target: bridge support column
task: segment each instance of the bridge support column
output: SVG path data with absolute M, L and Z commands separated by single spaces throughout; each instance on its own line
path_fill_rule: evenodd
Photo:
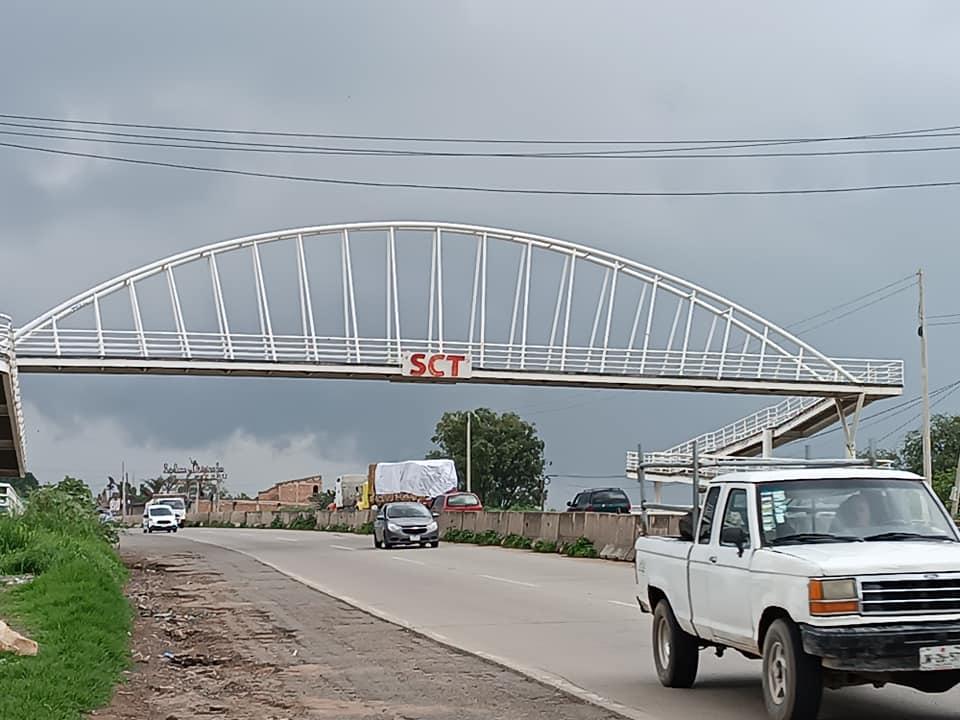
M 837 398 L 835 401 L 840 421 L 844 432 L 845 442 L 845 454 L 847 458 L 854 458 L 857 456 L 856 443 L 856 437 L 861 413 L 865 399 L 865 395 L 861 394 L 857 396 L 855 407 L 852 414 L 852 418 L 848 421 L 843 400 Z
M 773 457 L 773 452 L 774 428 L 764 428 L 762 435 L 762 458 L 769 458 Z

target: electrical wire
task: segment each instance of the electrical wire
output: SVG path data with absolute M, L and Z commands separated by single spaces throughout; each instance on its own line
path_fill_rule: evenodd
M 758 147 L 753 145 L 668 149 L 589 152 L 493 152 L 414 150 L 345 147 L 229 141 L 199 138 L 67 128 L 0 121 L 0 126 L 25 128 L 35 130 L 50 130 L 55 132 L 33 132 L 9 130 L 0 130 L 0 135 L 92 143 L 177 149 L 296 155 L 380 157 L 478 158 L 515 159 L 671 160 L 682 159 L 728 159 L 821 157 L 918 153 L 960 150 L 960 145 L 787 152 L 766 152 L 720 153 L 714 150 L 735 147 Z M 82 137 L 59 134 L 64 132 L 87 133 L 107 137 Z M 693 150 L 711 150 L 707 153 L 689 152 Z M 130 140 L 116 138 L 140 138 Z
M 810 327 L 806 328 L 800 332 L 808 333 L 825 326 L 850 316 L 890 298 L 912 289 L 916 284 L 916 280 L 909 284 L 865 303 Z
M 869 292 L 810 316 L 804 318 L 786 326 L 787 329 L 793 329 L 805 324 L 810 321 L 818 319 L 831 313 L 872 297 L 884 291 L 899 285 L 909 280 L 916 279 L 912 273 L 895 281 Z
M 902 424 L 893 430 L 881 437 L 877 442 L 882 442 L 910 425 L 914 424 L 921 419 L 922 413 L 918 413 L 908 421 Z M 940 404 L 960 389 L 960 382 L 930 405 L 931 409 Z
M 541 188 L 527 188 L 362 180 L 309 176 L 218 167 L 64 150 L 6 142 L 0 142 L 0 147 L 30 151 L 53 155 L 103 160 L 126 164 L 248 177 L 345 186 L 408 189 L 421 189 L 499 194 L 582 197 L 742 197 L 840 194 L 889 190 L 946 188 L 960 186 L 960 180 L 878 184 L 873 185 L 779 189 L 761 189 L 673 191 L 589 190 Z
M 925 134 L 944 133 L 960 130 L 960 125 L 954 125 L 878 133 L 867 133 L 833 136 L 795 137 L 780 138 L 655 140 L 539 139 L 471 138 L 457 137 L 372 135 L 241 129 L 99 121 L 4 113 L 0 113 L 0 118 L 78 125 L 218 134 L 247 135 L 376 141 L 473 144 L 583 145 L 662 145 L 666 144 L 785 143 L 830 142 L 924 137 Z

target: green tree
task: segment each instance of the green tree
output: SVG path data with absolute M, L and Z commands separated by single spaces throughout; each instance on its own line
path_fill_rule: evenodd
M 94 505 L 94 500 L 93 495 L 90 489 L 83 480 L 69 476 L 65 476 L 56 486 L 56 490 L 70 497 L 82 507 L 93 509 Z
M 31 472 L 27 472 L 23 478 L 14 478 L 9 481 L 16 492 L 21 498 L 25 498 L 33 491 L 39 488 L 39 483 Z
M 949 505 L 949 496 L 952 489 L 960 455 L 960 415 L 937 414 L 931 418 L 931 452 L 934 489 L 942 500 Z M 896 455 L 898 467 L 922 475 L 923 471 L 922 432 L 914 430 L 908 433 Z
M 544 442 L 538 436 L 535 426 L 511 412 L 499 414 L 485 407 L 472 411 L 471 433 L 472 437 L 472 489 L 487 507 L 503 509 L 519 506 L 541 507 L 545 492 L 545 476 Z M 431 441 L 438 447 L 427 455 L 428 458 L 451 458 L 455 463 L 461 488 L 465 487 L 466 471 L 466 431 L 467 411 L 445 412 L 437 424 Z

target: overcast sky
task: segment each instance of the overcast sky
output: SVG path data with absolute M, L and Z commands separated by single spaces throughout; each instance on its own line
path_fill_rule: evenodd
M 222 2 L 143 4 L 119 2 L 7 2 L 0 32 L 0 112 L 127 122 L 361 134 L 516 138 L 651 139 L 786 137 L 872 133 L 960 124 L 960 6 L 953 2 L 671 3 L 595 2 Z M 403 218 L 432 219 L 507 227 L 603 248 L 695 281 L 785 325 L 897 280 L 923 266 L 928 273 L 929 313 L 960 313 L 956 284 L 960 188 L 781 197 L 651 198 L 568 198 L 329 186 L 121 165 L 0 148 L 0 309 L 21 325 L 74 294 L 135 266 L 217 240 L 292 226 Z M 23 378 L 30 467 L 45 482 L 71 472 L 96 485 L 125 465 L 142 478 L 190 455 L 227 466 L 233 489 L 251 492 L 287 477 L 320 473 L 329 479 L 379 460 L 421 457 L 429 448 L 433 425 L 444 410 L 480 406 L 517 410 L 538 425 L 553 474 L 617 475 L 628 447 L 667 447 L 772 401 L 764 398 L 523 388 L 413 387 L 371 382 L 182 378 L 27 376 Z M 668 190 L 811 187 L 960 180 L 955 151 L 891 156 L 717 160 L 499 160 L 203 155 L 206 164 L 364 180 L 589 189 Z M 914 293 L 907 292 L 803 336 L 829 356 L 905 358 L 910 398 L 918 392 Z M 931 329 L 931 387 L 956 380 L 960 326 Z M 54 146 L 183 161 L 184 153 L 47 143 Z M 558 477 L 550 503 L 560 506 L 577 488 L 611 481 Z M 913 426 L 910 412 L 877 424 L 860 437 L 881 436 L 907 423 L 888 445 Z M 841 440 L 837 432 L 815 446 L 818 452 L 838 454 Z M 936 410 L 957 411 L 960 394 Z

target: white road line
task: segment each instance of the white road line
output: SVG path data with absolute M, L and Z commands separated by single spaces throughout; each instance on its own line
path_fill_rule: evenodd
M 403 562 L 424 566 L 427 564 L 423 562 L 397 556 L 391 556 L 392 559 Z
M 294 538 L 276 537 L 272 539 L 274 539 L 278 541 L 286 542 L 290 542 L 294 543 L 299 542 L 299 540 Z
M 340 550 L 347 551 L 351 551 L 355 550 L 355 548 L 346 546 L 339 545 L 335 545 L 331 544 L 329 547 Z
M 631 608 L 631 609 L 635 609 L 637 607 L 633 604 L 616 600 L 608 600 L 608 602 L 612 604 L 619 605 Z
M 539 587 L 535 584 L 530 583 L 494 576 L 482 574 L 478 576 L 486 579 L 512 584 L 528 587 L 534 588 Z

